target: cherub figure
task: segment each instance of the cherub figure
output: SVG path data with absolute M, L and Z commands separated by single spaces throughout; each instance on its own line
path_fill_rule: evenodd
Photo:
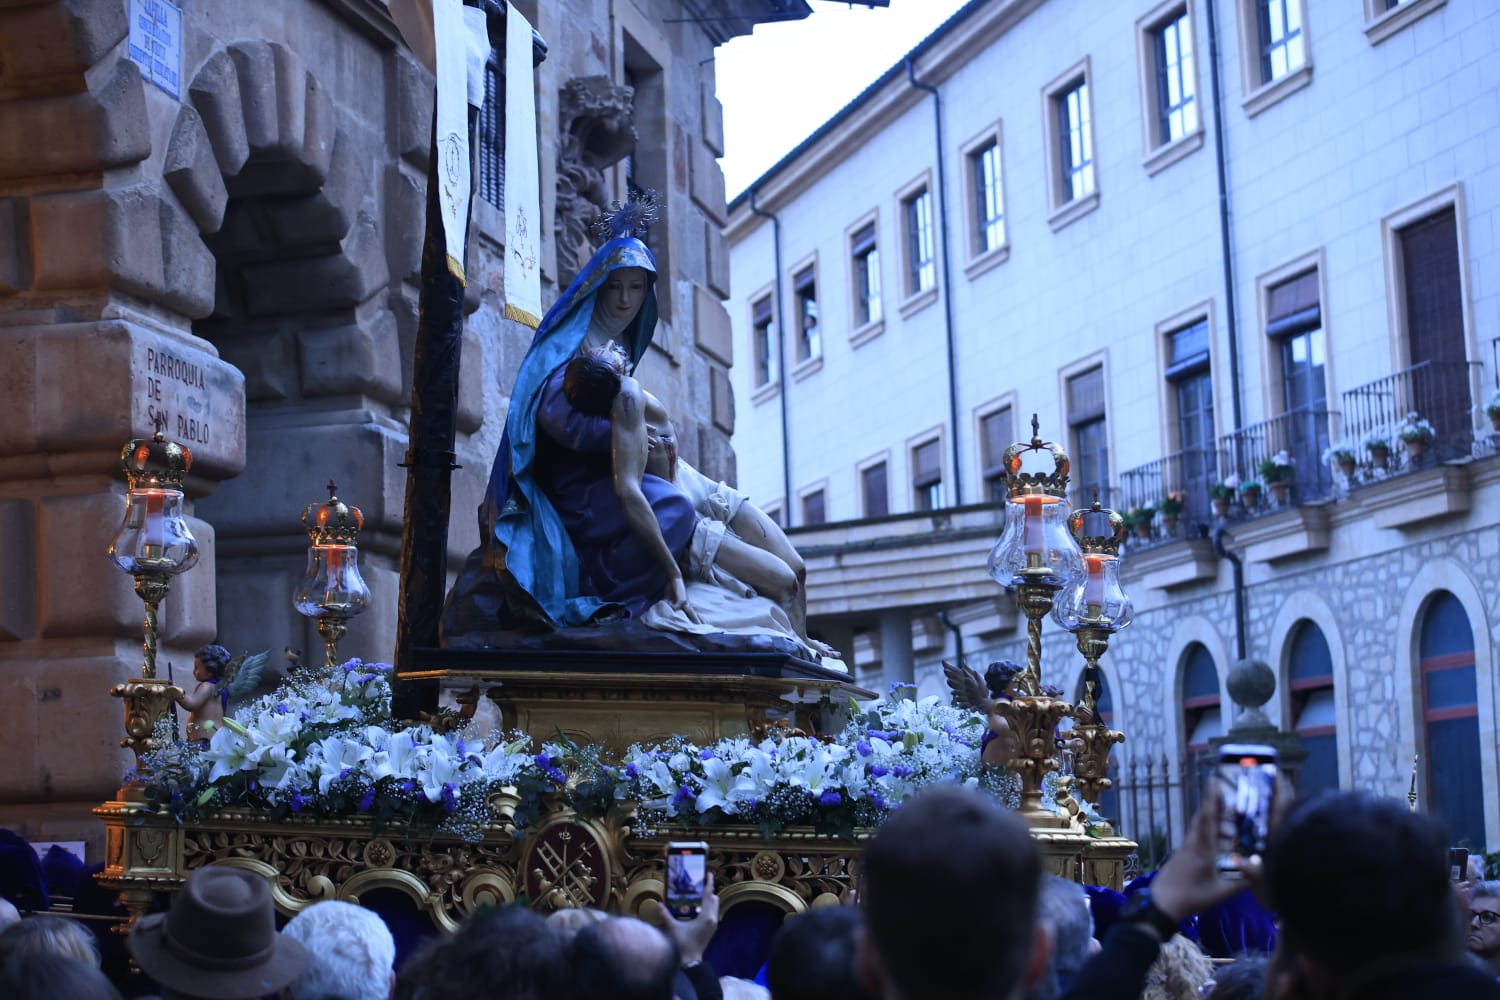
M 258 686 L 268 658 L 268 652 L 232 659 L 228 650 L 220 644 L 206 644 L 195 652 L 193 675 L 197 685 L 177 700 L 189 712 L 186 726 L 186 736 L 189 741 L 208 741 L 223 722 L 231 697 L 240 697 L 250 693 Z
M 981 744 L 981 761 L 987 765 L 1004 768 L 1015 755 L 1018 743 L 1009 723 L 998 710 L 998 705 L 1017 696 L 1014 680 L 1022 674 L 1022 668 L 1012 661 L 1004 660 L 990 664 L 982 679 L 976 671 L 964 664 L 943 664 L 944 671 L 955 705 L 982 713 L 986 716 L 988 731 Z
M 227 685 L 221 692 L 221 683 L 231 660 L 229 652 L 225 647 L 215 644 L 206 644 L 198 649 L 194 656 L 193 678 L 198 682 L 191 692 L 184 693 L 177 701 L 189 712 L 186 727 L 186 736 L 189 741 L 210 739 L 214 729 L 221 725 L 227 705 Z

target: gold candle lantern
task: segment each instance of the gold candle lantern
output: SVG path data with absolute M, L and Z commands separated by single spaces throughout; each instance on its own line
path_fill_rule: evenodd
M 1130 624 L 1134 608 L 1119 583 L 1119 548 L 1128 531 L 1123 516 L 1112 510 L 1101 508 L 1097 495 L 1089 509 L 1076 511 L 1068 518 L 1068 528 L 1081 550 L 1084 572 L 1054 603 L 1053 620 L 1076 636 L 1077 647 L 1085 659 L 1084 690 L 1076 709 L 1071 736 L 1076 742 L 1073 753 L 1075 783 L 1087 801 L 1097 804 L 1100 794 L 1113 783 L 1107 776 L 1111 748 L 1126 737 L 1103 724 L 1097 712 L 1098 662 L 1107 649 L 1109 637 Z
M 345 503 L 336 497 L 336 484 L 330 480 L 328 501 L 308 504 L 300 518 L 310 538 L 307 568 L 293 599 L 298 613 L 317 619 L 318 632 L 325 645 L 325 667 L 334 667 L 337 662 L 337 645 L 347 629 L 348 620 L 362 613 L 369 606 L 370 592 L 359 571 L 357 538 L 364 521 L 360 508 Z
M 183 482 L 193 462 L 190 449 L 166 439 L 159 429 L 150 439 L 134 439 L 122 448 L 121 463 L 127 479 L 126 509 L 123 521 L 107 552 L 117 566 L 134 577 L 135 591 L 145 605 L 141 676 L 114 687 L 110 693 L 124 701 L 126 737 L 120 743 L 135 752 L 138 769 L 143 769 L 141 757 L 153 747 L 152 735 L 158 722 L 183 691 L 157 675 L 158 611 L 169 590 L 172 577 L 190 569 L 197 561 L 200 550 L 183 513 Z

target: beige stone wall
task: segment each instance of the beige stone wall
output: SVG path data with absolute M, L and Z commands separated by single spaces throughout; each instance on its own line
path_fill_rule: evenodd
M 423 220 L 432 81 L 400 44 L 382 0 L 182 3 L 180 97 L 144 78 L 126 46 L 130 1 L 24 0 L 0 6 L 0 374 L 13 407 L 0 447 L 0 665 L 7 694 L 0 716 L 10 766 L 0 784 L 0 821 L 38 839 L 93 837 L 86 809 L 115 789 L 130 757 L 118 748 L 121 709 L 106 689 L 139 670 L 142 605 L 104 555 L 124 508 L 118 449 L 164 413 L 167 433 L 195 450 L 188 505 L 204 557 L 175 584 L 163 607 L 159 669 L 185 679 L 194 647 L 216 639 L 236 651 L 292 646 L 319 655 L 316 631 L 290 607 L 308 544 L 297 515 L 336 479 L 341 498 L 364 509 L 363 568 L 375 602 L 351 627 L 340 653 L 388 661 L 394 649 L 406 440 Z M 708 3 L 709 26 L 671 23 L 688 6 L 676 0 L 592 0 L 571 4 L 520 3 L 550 46 L 537 78 L 547 301 L 558 293 L 552 238 L 558 93 L 570 77 L 596 75 L 640 81 L 638 173 L 665 196 L 666 214 L 651 242 L 661 258 L 662 325 L 642 375 L 679 416 L 686 456 L 714 475 L 732 476 L 726 253 L 723 242 L 722 117 L 713 89 L 712 46 L 763 16 Z M 480 202 L 471 232 L 469 289 L 449 551 L 455 565 L 477 541 L 474 516 L 500 436 L 511 382 L 531 331 L 501 319 L 503 217 Z M 623 169 L 609 178 L 623 192 Z

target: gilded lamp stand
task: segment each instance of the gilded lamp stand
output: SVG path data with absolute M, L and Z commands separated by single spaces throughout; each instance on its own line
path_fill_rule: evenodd
M 1060 445 L 1040 440 L 1037 416 L 1032 416 L 1032 441 L 1013 445 L 1003 455 L 1007 479 L 1006 525 L 989 558 L 989 573 L 998 583 L 1014 590 L 1027 623 L 1027 659 L 1023 673 L 1014 683 L 1019 695 L 995 705 L 1016 736 L 1016 754 L 1007 766 L 1021 777 L 1021 813 L 1035 829 L 1066 827 L 1070 817 L 1043 807 L 1042 784 L 1047 774 L 1062 768 L 1056 727 L 1065 717 L 1076 720 L 1068 738 L 1072 744 L 1077 788 L 1092 803 L 1110 783 L 1107 774 L 1110 748 L 1125 737 L 1100 723 L 1095 698 L 1098 659 L 1106 649 L 1109 635 L 1130 623 L 1131 608 L 1118 583 L 1118 546 L 1124 535 L 1124 521 L 1117 513 L 1101 508 L 1096 500 L 1090 509 L 1073 512 L 1067 502 L 1069 459 Z M 1059 624 L 1078 635 L 1078 647 L 1086 660 L 1085 691 L 1077 710 L 1041 684 L 1042 620 L 1050 613 Z M 1072 795 L 1065 787 L 1059 798 Z

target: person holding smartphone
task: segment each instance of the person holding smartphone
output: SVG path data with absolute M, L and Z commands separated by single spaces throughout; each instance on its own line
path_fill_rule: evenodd
M 1297 805 L 1273 828 L 1262 859 L 1246 864 L 1240 878 L 1228 877 L 1219 867 L 1218 796 L 1208 795 L 1190 827 L 1186 840 L 1161 868 L 1146 897 L 1129 900 L 1099 955 L 1088 963 L 1065 997 L 1071 1000 L 1134 1000 L 1159 947 L 1184 919 L 1252 884 L 1265 894 L 1280 919 L 1280 932 L 1267 974 L 1266 1000 L 1421 1000 L 1454 997 L 1500 1000 L 1500 982 L 1462 955 L 1458 907 L 1449 882 L 1447 833 L 1436 819 L 1411 812 L 1406 803 L 1361 792 L 1324 795 Z

